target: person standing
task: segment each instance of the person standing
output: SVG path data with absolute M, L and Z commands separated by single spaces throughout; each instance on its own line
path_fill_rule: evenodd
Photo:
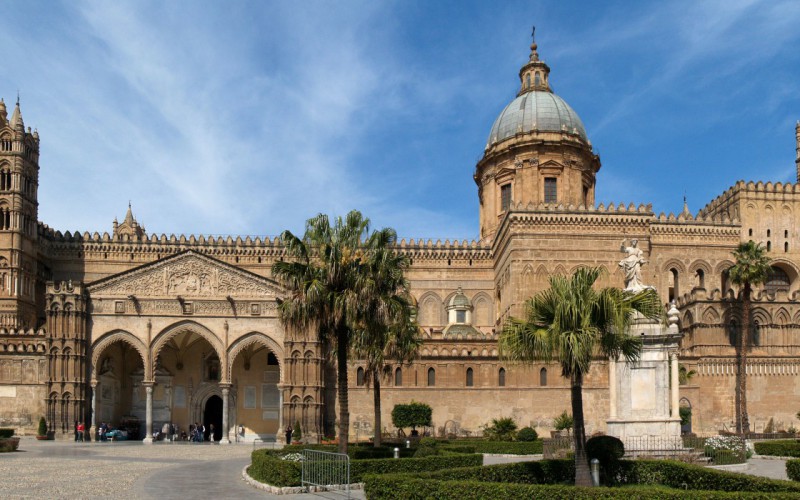
M 292 437 L 293 429 L 291 425 L 287 425 L 285 432 L 286 442 L 287 445 L 290 445 L 292 443 L 291 439 Z
M 215 440 L 215 434 L 214 436 L 215 429 L 214 425 L 212 422 L 209 426 L 209 442 L 213 444 Z
M 78 442 L 78 421 L 75 421 L 74 424 L 74 441 L 77 442 Z
M 77 439 L 80 443 L 84 441 L 84 433 L 85 427 L 83 423 L 79 422 L 77 425 Z

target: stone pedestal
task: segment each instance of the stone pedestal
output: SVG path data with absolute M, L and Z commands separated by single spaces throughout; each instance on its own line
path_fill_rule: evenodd
M 680 444 L 680 419 L 678 411 L 678 365 L 677 352 L 680 335 L 677 326 L 677 310 L 670 309 L 670 325 L 666 329 L 658 322 L 639 317 L 634 320 L 630 333 L 641 337 L 643 344 L 641 356 L 637 362 L 629 363 L 624 360 L 609 360 L 609 371 L 610 418 L 607 422 L 607 433 L 621 439 L 627 449 L 639 450 L 672 448 Z

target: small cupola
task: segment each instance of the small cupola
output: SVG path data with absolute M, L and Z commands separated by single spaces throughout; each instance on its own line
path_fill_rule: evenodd
M 472 320 L 471 316 L 473 308 L 470 300 L 463 292 L 462 288 L 459 287 L 456 294 L 451 298 L 447 307 L 448 315 L 448 324 L 471 324 Z
M 537 91 L 552 92 L 549 83 L 549 77 L 550 69 L 548 65 L 539 59 L 537 50 L 538 46 L 535 41 L 535 27 L 533 27 L 532 34 L 532 43 L 530 47 L 531 51 L 529 58 L 529 62 L 522 67 L 519 74 L 521 82 L 520 90 L 517 95 L 519 96 L 528 92 Z

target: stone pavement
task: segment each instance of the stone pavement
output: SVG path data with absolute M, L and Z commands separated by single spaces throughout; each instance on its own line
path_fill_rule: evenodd
M 79 443 L 56 441 L 37 441 L 31 437 L 22 437 L 18 453 L 0 454 L 0 491 L 3 499 L 42 498 L 97 499 L 103 498 L 128 499 L 227 499 L 301 499 L 344 498 L 340 493 L 321 493 L 297 495 L 273 495 L 250 486 L 241 479 L 241 471 L 250 462 L 251 444 L 214 445 L 206 443 L 157 443 L 149 446 L 138 442 Z M 351 497 L 365 499 L 363 491 L 353 491 Z

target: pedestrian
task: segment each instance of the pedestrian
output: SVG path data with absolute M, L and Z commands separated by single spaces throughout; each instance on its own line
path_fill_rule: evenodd
M 77 442 L 78 442 L 78 423 L 77 419 L 74 423 L 74 441 Z
M 212 422 L 209 426 L 209 442 L 213 444 L 215 440 L 214 431 L 215 433 L 215 428 L 213 423 Z
M 165 422 L 162 426 L 162 435 L 161 439 L 165 441 L 168 440 L 169 432 L 170 428 L 168 422 Z
M 202 424 L 198 423 L 199 430 L 198 433 L 198 438 L 201 443 L 204 441 L 205 437 L 206 428 L 204 424 Z
M 291 438 L 292 440 L 293 429 L 291 425 L 287 425 L 285 432 L 286 440 L 286 444 L 289 445 L 292 443 Z
M 79 443 L 84 441 L 84 433 L 85 427 L 83 423 L 84 422 L 79 422 L 77 426 L 77 435 Z

